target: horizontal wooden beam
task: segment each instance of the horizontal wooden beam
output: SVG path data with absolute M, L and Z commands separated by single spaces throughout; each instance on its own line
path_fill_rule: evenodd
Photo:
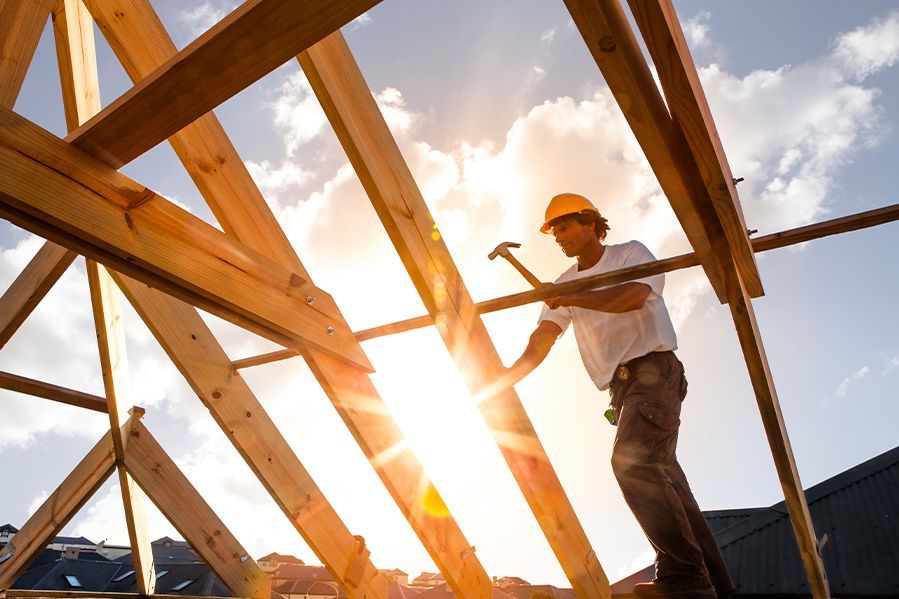
M 29 565 L 63 528 L 108 478 L 115 468 L 115 456 L 111 436 L 107 432 L 21 528 L 4 551 L 9 557 L 0 564 L 0 591 L 8 590 Z
M 130 474 L 156 506 L 234 595 L 259 599 L 270 599 L 271 582 L 268 576 L 250 556 L 142 423 L 137 420 L 132 427 L 132 437 L 126 449 L 124 464 Z
M 74 144 L 116 168 L 126 164 L 289 60 L 297 54 L 378 4 L 379 0 L 249 0 L 243 4 L 72 134 L 70 138 Z
M 55 599 L 252 599 L 239 597 L 221 597 L 201 595 L 163 594 L 142 595 L 138 593 L 110 592 L 79 591 L 41 590 L 23 589 L 9 589 L 4 594 L 9 598 L 38 599 L 42 598 Z
M 484 314 L 525 305 L 560 295 L 609 286 L 700 265 L 699 259 L 695 253 L 689 253 L 558 284 L 549 284 L 538 290 L 531 290 L 490 299 L 475 304 L 478 314 Z M 899 220 L 899 204 L 885 207 L 787 230 L 753 239 L 752 246 L 755 253 L 782 248 L 833 235 L 859 230 Z M 429 315 L 423 315 L 361 330 L 354 333 L 357 340 L 362 341 L 405 332 L 433 325 L 435 320 Z M 234 368 L 247 368 L 295 357 L 298 353 L 288 350 L 279 350 L 233 361 Z
M 655 65 L 674 125 L 683 134 L 703 181 L 707 195 L 723 229 L 733 261 L 751 296 L 759 296 L 762 291 L 761 279 L 756 265 L 736 187 L 727 159 L 677 15 L 670 0 L 629 0 L 629 5 Z
M 99 412 L 106 413 L 108 410 L 106 398 L 70 389 L 9 373 L 0 371 L 0 388 L 42 398 Z
M 10 111 L 0 112 L 0 215 L 23 227 L 194 304 L 283 345 L 299 349 L 310 343 L 361 369 L 371 370 L 371 366 L 352 334 L 333 325 L 343 320 L 331 297 L 304 278 L 230 238 L 208 224 Z

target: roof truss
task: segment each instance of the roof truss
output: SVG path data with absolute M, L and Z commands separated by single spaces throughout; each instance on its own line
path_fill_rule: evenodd
M 514 389 L 495 393 L 488 387 L 502 364 L 478 314 L 551 297 L 561 286 L 474 304 L 442 239 L 431 235 L 435 223 L 338 29 L 379 0 L 313 0 L 297 5 L 287 0 L 250 0 L 179 53 L 147 0 L 85 0 L 45 0 L 0 2 L 0 215 L 49 239 L 0 300 L 0 347 L 5 344 L 79 253 L 95 261 L 88 266 L 106 393 L 105 399 L 6 374 L 0 375 L 0 386 L 109 413 L 111 430 L 19 532 L 17 554 L 0 564 L 0 589 L 4 589 L 117 467 L 121 476 L 135 554 L 142 547 L 138 482 L 190 541 L 219 530 L 222 544 L 200 552 L 237 596 L 267 597 L 269 587 L 257 571 L 233 557 L 243 550 L 120 398 L 128 394 L 116 295 L 121 289 L 251 468 L 319 558 L 352 597 L 386 597 L 386 580 L 372 564 L 363 540 L 350 534 L 235 369 L 290 355 L 302 355 L 435 563 L 458 596 L 484 598 L 492 595 L 491 580 L 453 518 L 433 518 L 420 509 L 421 488 L 432 486 L 367 376 L 371 366 L 357 341 L 434 323 L 474 394 L 484 394 L 481 411 L 555 554 L 579 597 L 609 598 L 609 583 Z M 569 11 L 651 165 L 695 252 L 577 284 L 606 285 L 700 264 L 719 299 L 730 307 L 814 597 L 829 597 L 827 580 L 750 299 L 764 293 L 753 252 L 899 218 L 897 206 L 750 241 L 730 171 L 671 0 L 628 1 L 657 69 L 665 98 L 656 86 L 619 0 L 564 0 Z M 354 334 L 329 295 L 314 285 L 211 110 L 296 55 L 428 311 L 429 315 Z M 11 111 L 44 23 L 52 8 L 70 136 L 60 140 Z M 115 170 L 168 138 L 221 225 L 223 234 Z M 284 345 L 282 352 L 232 363 L 190 303 Z M 99 112 L 91 20 L 95 20 L 136 85 Z M 147 575 L 141 593 L 152 594 L 152 576 Z M 152 556 L 142 571 L 152 573 Z

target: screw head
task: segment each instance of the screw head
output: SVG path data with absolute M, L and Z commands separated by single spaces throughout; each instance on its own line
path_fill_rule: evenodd
M 328 335 L 333 336 L 335 332 L 335 330 L 332 326 L 328 326 L 326 330 L 328 334 Z
M 312 304 L 315 300 L 315 298 L 311 295 L 307 295 L 305 299 L 308 304 Z

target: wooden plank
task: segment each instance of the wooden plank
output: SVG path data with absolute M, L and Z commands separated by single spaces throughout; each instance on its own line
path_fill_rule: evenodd
M 82 591 L 73 591 L 18 589 L 12 589 L 5 592 L 6 597 L 13 597 L 33 599 L 45 598 L 64 599 L 147 599 L 147 596 L 137 593 L 104 592 Z M 242 598 L 199 595 L 164 594 L 152 594 L 151 599 L 242 599 Z
M 337 515 L 243 379 L 232 369 L 229 359 L 197 312 L 188 305 L 123 275 L 115 273 L 116 281 L 156 338 L 232 443 L 306 542 L 336 580 L 343 583 L 356 547 L 355 539 Z M 386 579 L 381 578 L 374 565 L 369 562 L 359 585 L 344 585 L 353 597 L 386 598 Z
M 144 594 L 152 594 L 155 589 L 156 576 L 146 517 L 145 496 L 124 467 L 125 447 L 130 437 L 132 420 L 128 412 L 133 408 L 126 355 L 124 328 L 117 290 L 103 267 L 88 259 L 87 274 L 107 407 L 127 528 L 138 590 Z M 68 129 L 72 130 L 99 111 L 100 103 L 92 20 L 80 0 L 57 0 L 53 9 L 53 22 L 64 107 Z
M 376 5 L 380 0 L 248 0 L 166 63 L 115 101 L 70 137 L 74 144 L 116 168 L 121 167 L 286 62 L 292 57 Z
M 732 264 L 729 260 L 721 261 L 718 252 L 728 252 L 727 241 L 707 194 L 698 171 L 683 137 L 675 127 L 618 0 L 565 0 L 566 5 L 586 44 L 633 132 L 701 263 L 719 300 L 726 301 L 726 269 Z
M 563 294 L 604 287 L 699 265 L 699 260 L 695 253 L 689 253 L 559 284 L 547 284 L 539 290 L 531 290 L 490 299 L 474 304 L 479 315 L 521 306 Z M 894 205 L 775 233 L 751 240 L 753 249 L 755 253 L 786 247 L 824 237 L 862 229 L 899 220 L 899 204 Z M 422 315 L 353 332 L 358 341 L 363 341 L 431 326 L 435 323 L 430 315 Z M 232 361 L 233 368 L 239 369 L 266 364 L 294 357 L 299 354 L 290 350 L 279 350 Z
M 285 235 L 214 113 L 210 111 L 169 138 L 170 143 L 211 209 L 222 228 L 227 234 L 280 263 L 286 268 L 308 278 Z M 91 13 L 131 79 L 136 83 L 175 56 L 177 49 L 148 0 L 87 0 Z
M 383 456 L 397 453 L 395 447 L 403 442 L 403 437 L 368 377 L 324 356 L 323 352 L 311 348 L 304 356 L 352 433 L 427 550 L 448 581 L 468 597 L 489 588 L 489 578 L 451 515 L 435 520 L 420 513 L 422 487 L 430 484 L 421 465 L 409 451 L 402 452 L 402 458 L 385 462 Z M 208 114 L 173 136 L 170 142 L 226 232 L 307 280 L 308 275 L 245 167 L 213 114 Z M 144 0 L 91 0 L 89 8 L 132 79 L 140 79 L 175 54 L 174 46 L 149 4 Z M 338 331 L 353 335 L 341 316 L 334 325 Z M 185 370 L 192 370 L 191 364 L 185 364 Z
M 22 272 L 13 282 L 0 299 L 0 348 L 3 348 L 78 255 L 74 252 L 51 242 L 46 242 Z
M 250 556 L 142 423 L 137 421 L 132 428 L 132 438 L 125 453 L 125 466 L 144 491 L 184 538 L 235 596 L 259 599 L 270 599 L 271 582 L 268 576 Z
M 822 560 L 818 552 L 818 544 L 803 488 L 799 476 L 761 336 L 758 327 L 751 299 L 746 288 L 738 277 L 737 284 L 729 289 L 729 305 L 757 401 L 765 431 L 783 492 L 800 553 L 813 597 L 823 599 L 830 597 L 829 587 Z
M 3 552 L 8 554 L 11 544 L 14 548 L 12 555 L 0 564 L 0 592 L 8 589 L 27 567 L 65 526 L 106 480 L 115 468 L 115 457 L 111 436 L 108 432 L 91 450 L 20 529 L 11 542 Z
M 344 40 L 338 31 L 298 57 L 299 61 L 431 316 L 442 325 L 438 329 L 473 392 L 478 393 L 488 387 L 501 370 L 502 364 L 446 247 L 441 240 L 432 238 L 434 221 Z M 514 390 L 510 389 L 479 403 L 483 413 L 500 446 L 501 450 L 555 554 L 579 597 L 610 597 L 608 581 Z
M 307 344 L 316 345 L 367 371 L 372 368 L 350 331 L 334 326 L 335 319 L 342 318 L 329 295 L 295 273 L 289 271 L 242 244 L 235 242 L 213 227 L 8 110 L 0 113 L 0 215 L 19 225 L 175 295 L 286 346 L 300 348 Z M 314 303 L 308 303 L 306 297 L 315 297 Z
M 723 228 L 733 260 L 751 296 L 756 297 L 763 295 L 763 287 L 749 239 L 746 225 L 733 177 L 684 35 L 671 0 L 627 0 L 655 65 L 674 124 L 683 133 L 703 180 L 708 197 Z
M 42 32 L 50 13 L 53 0 L 0 0 L 0 108 L 12 109 L 17 98 Z
M 103 413 L 107 413 L 107 404 L 105 398 L 62 387 L 48 383 L 0 371 L 0 388 L 47 399 Z

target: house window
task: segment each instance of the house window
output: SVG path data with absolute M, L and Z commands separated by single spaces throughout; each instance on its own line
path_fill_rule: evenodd
M 156 573 L 156 579 L 157 581 L 161 578 L 169 573 L 169 571 L 165 570 L 164 570 Z
M 181 582 L 174 586 L 169 590 L 173 591 L 178 591 L 182 590 L 194 582 L 194 579 L 190 579 Z
M 65 575 L 65 578 L 69 586 L 73 588 L 82 588 L 82 585 L 77 577 L 73 575 Z
M 114 578 L 113 577 L 113 582 L 121 582 L 134 573 L 134 570 L 128 570 L 122 574 Z

